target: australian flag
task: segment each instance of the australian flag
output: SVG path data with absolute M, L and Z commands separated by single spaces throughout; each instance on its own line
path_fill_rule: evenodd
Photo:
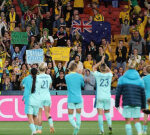
M 92 22 L 86 21 L 84 21 L 80 20 L 82 21 L 78 20 L 73 20 L 72 25 L 72 35 L 75 35 L 77 33 L 81 35 L 83 33 L 87 33 L 85 32 L 91 33 L 92 31 Z
M 106 38 L 107 41 L 111 41 L 111 27 L 110 23 L 106 22 L 101 22 L 91 21 L 93 22 L 85 21 L 73 21 L 72 26 L 72 34 L 73 36 L 76 32 L 82 35 L 84 41 L 88 43 L 92 40 L 95 41 L 96 45 L 97 44 L 101 43 L 101 39 L 104 38 Z

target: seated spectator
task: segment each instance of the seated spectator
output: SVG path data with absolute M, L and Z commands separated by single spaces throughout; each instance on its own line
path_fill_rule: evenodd
M 139 55 L 138 54 L 138 49 L 134 49 L 133 52 L 133 53 L 129 59 L 128 64 L 129 62 L 129 65 L 134 62 L 138 67 L 138 63 L 139 64 L 141 60 L 141 56 Z
M 67 38 L 68 40 L 68 35 L 66 31 L 63 26 L 61 26 L 54 36 L 54 39 L 57 40 L 57 47 L 62 47 L 66 46 Z
M 129 48 L 130 46 L 129 51 L 129 55 L 131 55 L 131 54 L 135 48 L 138 49 L 138 55 L 145 55 L 145 41 L 141 36 L 138 31 L 135 31 L 133 34 L 129 43 Z
M 58 62 L 58 66 L 56 66 L 56 64 L 54 60 L 53 61 L 53 65 L 55 73 L 56 78 L 60 77 L 59 76 L 59 71 L 61 71 L 61 70 L 65 72 L 66 70 L 66 69 L 68 62 L 66 61 L 63 67 L 62 62 Z
M 96 62 L 97 64 L 100 60 L 101 62 L 102 57 L 105 56 L 104 62 L 108 65 L 106 66 L 109 66 L 109 61 L 108 63 L 109 57 L 105 52 L 104 54 L 104 51 L 103 46 L 100 46 L 98 52 L 98 54 L 96 56 Z
M 116 49 L 116 53 L 117 57 L 116 59 L 117 63 L 117 68 L 122 67 L 123 67 L 124 71 L 126 68 L 126 60 L 127 54 L 127 50 L 126 46 L 123 45 L 123 41 L 121 40 L 120 40 L 118 45 Z
M 103 22 L 104 20 L 104 16 L 101 14 L 100 14 L 98 10 L 94 9 L 93 8 L 94 15 L 94 19 L 92 20 L 97 21 Z
M 96 53 L 97 49 L 96 51 L 96 46 L 93 40 L 92 42 L 91 40 L 90 45 L 88 45 L 88 47 L 86 49 L 86 54 L 91 54 L 94 59 L 96 58 Z
M 78 43 L 81 47 L 82 45 L 82 40 L 83 42 L 82 36 L 78 33 L 76 33 L 73 37 L 72 41 L 73 39 L 72 43 L 73 41 L 73 45 L 74 47 L 77 46 Z
M 73 60 L 70 62 L 68 67 L 70 67 L 70 66 L 72 63 L 76 63 L 77 65 L 77 72 L 82 74 L 83 70 L 83 64 L 80 60 L 80 56 L 78 55 L 76 55 L 74 60 Z
M 10 46 L 11 56 L 13 61 L 15 57 L 19 57 L 18 58 L 21 62 L 22 64 L 23 62 L 23 56 L 26 50 L 26 45 L 23 46 L 21 50 L 21 52 L 18 46 L 17 47 L 16 45 L 14 50 L 12 43 Z
M 90 70 L 88 69 L 86 69 L 85 72 L 84 79 L 85 85 L 84 86 L 84 90 L 94 90 L 95 84 L 96 83 L 95 78 L 92 74 Z
M 64 76 L 64 72 L 65 71 L 61 70 L 59 72 L 59 77 L 55 79 L 54 85 L 57 91 L 58 90 L 67 90 L 67 87 L 66 82 Z
M 119 78 L 118 74 L 118 70 L 119 69 L 115 68 L 113 70 L 113 75 L 112 79 L 111 88 L 112 90 L 116 88 L 118 83 L 118 78 Z
M 93 63 L 92 55 L 90 54 L 88 54 L 86 59 L 83 64 L 85 69 L 89 69 L 91 72 L 93 67 L 94 61 Z
M 5 78 L 4 85 L 3 83 L 2 87 L 4 91 L 10 90 L 13 90 L 13 86 L 11 82 L 9 77 L 8 76 Z

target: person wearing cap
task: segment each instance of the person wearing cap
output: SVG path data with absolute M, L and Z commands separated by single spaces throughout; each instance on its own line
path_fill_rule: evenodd
M 150 82 L 149 84 L 150 80 L 150 66 L 149 64 L 146 68 L 146 71 L 148 75 L 143 78 L 143 79 L 145 86 L 146 102 L 150 97 Z M 144 118 L 143 131 L 143 135 L 146 135 L 147 133 L 147 127 L 148 129 L 147 125 L 148 119 L 148 115 L 146 114 L 144 114 Z M 149 106 L 147 102 L 146 107 L 146 109 L 149 109 Z
M 123 109 L 123 114 L 122 114 L 125 119 L 126 123 L 125 127 L 127 135 L 132 135 L 132 129 L 131 122 L 131 118 L 133 118 L 135 125 L 135 127 L 138 133 L 138 135 L 142 135 L 142 127 L 140 121 L 141 113 L 141 109 L 145 109 L 146 105 L 146 99 L 145 95 L 144 82 L 141 78 L 139 74 L 135 69 L 136 65 L 135 63 L 131 63 L 128 67 L 129 68 L 122 77 L 119 78 L 118 85 L 116 91 L 115 107 L 119 109 L 120 103 L 120 99 L 122 94 L 122 98 L 123 104 L 122 103 Z
M 123 24 L 125 20 L 125 19 L 130 20 L 130 14 L 129 16 L 130 9 L 128 5 L 125 5 L 123 9 L 123 11 L 121 11 L 119 16 L 120 24 Z
M 139 32 L 142 37 L 144 38 L 145 30 L 145 29 L 147 22 L 147 12 L 144 12 L 144 19 L 143 23 L 141 18 L 139 18 L 137 19 L 137 23 L 136 28 Z

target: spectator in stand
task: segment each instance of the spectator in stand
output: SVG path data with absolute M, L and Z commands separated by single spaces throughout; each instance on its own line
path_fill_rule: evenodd
M 116 88 L 117 86 L 119 76 L 118 75 L 118 70 L 119 69 L 115 68 L 113 70 L 113 75 L 111 84 L 111 88 L 112 90 Z
M 138 49 L 138 55 L 145 55 L 145 41 L 141 36 L 138 31 L 135 31 L 133 34 L 129 43 L 129 55 L 131 55 L 131 54 L 135 48 Z
M 25 23 L 24 14 L 28 11 L 29 7 L 27 1 L 25 0 L 25 2 L 24 0 L 22 4 L 20 0 L 17 0 L 21 10 L 22 11 L 21 24 L 22 29 L 25 29 Z
M 10 29 L 10 31 L 13 31 L 15 27 L 17 27 L 18 26 L 20 22 L 18 14 L 15 12 L 15 8 L 12 6 L 8 15 L 7 16 L 6 21 L 7 19 L 7 23 Z
M 123 9 L 123 11 L 121 11 L 119 16 L 120 24 L 123 24 L 125 20 L 125 19 L 130 20 L 130 13 L 129 15 L 130 11 L 129 6 L 127 5 L 125 5 Z
M 10 46 L 11 56 L 13 61 L 15 57 L 19 57 L 18 58 L 21 62 L 22 64 L 23 62 L 23 56 L 26 50 L 26 45 L 23 46 L 21 50 L 21 52 L 18 46 L 17 47 L 16 45 L 14 50 L 12 43 Z
M 74 7 L 73 5 L 74 9 L 78 10 L 81 15 L 83 13 L 84 5 L 84 0 L 74 0 Z
M 54 0 L 54 8 L 53 6 L 54 10 L 53 12 L 55 20 L 53 24 L 53 27 L 56 28 L 57 28 L 59 21 L 60 18 L 62 14 L 62 5 L 60 1 L 58 0 Z
M 116 49 L 116 53 L 117 59 L 116 57 L 117 64 L 117 68 L 122 67 L 123 67 L 124 71 L 126 68 L 126 62 L 127 58 L 126 60 L 127 56 L 127 50 L 126 45 L 125 47 L 122 40 L 120 40 L 118 45 Z
M 78 42 L 79 43 L 81 47 L 83 39 L 82 37 L 79 33 L 75 33 L 77 34 L 73 35 L 72 42 L 73 42 L 73 46 L 77 46 Z M 78 16 L 78 15 L 77 14 L 77 16 Z
M 118 77 L 119 79 L 122 75 L 123 77 L 124 71 L 123 67 L 119 67 L 118 72 Z
M 6 91 L 9 90 L 13 90 L 13 86 L 11 82 L 9 77 L 7 76 L 5 79 L 4 84 L 2 86 L 2 90 Z
M 46 12 L 45 18 L 41 13 L 39 9 L 38 12 L 39 10 L 39 14 L 43 24 L 43 28 L 47 28 L 49 31 L 49 35 L 52 36 L 53 34 L 53 27 L 54 19 L 55 19 L 53 14 L 49 13 L 51 12 Z
M 125 19 L 123 24 L 121 24 L 121 35 L 129 35 L 130 33 L 130 27 L 128 22 L 130 22 L 126 19 Z
M 102 38 L 101 45 L 102 47 L 103 45 L 104 51 L 108 56 L 109 57 L 108 62 L 110 68 L 113 60 L 112 50 L 111 47 L 109 43 L 106 39 L 107 38 Z
M 31 37 L 30 35 L 30 38 L 27 49 L 32 49 L 34 45 L 37 41 L 37 40 L 36 36 L 32 35 Z
M 22 81 L 25 77 L 29 75 L 29 71 L 26 64 L 22 64 L 21 67 L 20 71 L 21 73 L 19 77 L 19 81 L 22 82 Z
M 3 22 L 1 18 L 0 19 L 0 37 L 4 36 L 5 31 L 7 31 L 7 24 L 4 20 Z
M 146 66 L 144 66 L 141 73 L 140 74 L 141 78 L 142 78 L 148 74 L 146 70 Z
M 56 64 L 54 60 L 53 61 L 53 65 L 55 73 L 55 75 L 56 77 L 54 78 L 58 78 L 59 76 L 59 71 L 61 71 L 61 70 L 65 72 L 67 67 L 68 62 L 66 61 L 64 65 L 64 67 L 62 63 L 63 62 L 58 62 L 58 66 L 56 66 Z
M 73 64 L 71 63 L 76 63 L 77 65 L 77 69 L 78 73 L 82 74 L 83 70 L 83 64 L 80 60 L 80 56 L 78 55 L 76 55 L 74 60 L 73 60 L 70 62 L 68 67 L 69 67 Z
M 72 23 L 73 12 L 73 8 L 70 2 L 71 1 L 67 2 L 67 5 L 65 6 L 63 11 L 64 17 L 66 24 L 67 27 L 70 28 Z
M 93 8 L 94 15 L 94 19 L 92 20 L 97 21 L 103 22 L 104 20 L 104 16 L 101 14 L 100 14 L 98 10 L 94 9 Z
M 88 54 L 86 59 L 83 64 L 85 69 L 89 69 L 91 72 L 94 64 L 94 62 L 91 54 Z
M 145 35 L 146 43 L 146 54 L 149 55 L 150 51 L 150 28 L 149 26 Z
M 80 56 L 80 61 L 83 62 L 84 62 L 85 58 L 84 51 L 83 53 L 82 48 L 83 47 L 79 46 L 77 47 L 77 51 L 75 52 L 74 59 L 76 55 Z
M 37 24 L 35 19 L 31 19 L 31 33 L 32 31 L 33 35 L 38 36 L 40 34 L 38 24 Z
M 59 72 L 59 77 L 55 79 L 54 86 L 56 89 L 57 90 L 67 90 L 67 87 L 66 82 L 64 76 L 64 72 L 65 71 L 61 70 Z
M 46 74 L 50 75 L 53 81 L 54 78 L 54 75 L 53 70 L 52 70 L 49 68 L 46 69 Z
M 45 42 L 49 40 L 52 46 L 54 42 L 54 40 L 52 36 L 49 36 L 49 30 L 46 28 L 44 28 L 43 31 L 43 35 L 40 39 L 40 43 L 41 45 L 44 41 Z
M 141 60 L 141 56 L 139 55 L 138 54 L 138 49 L 135 48 L 133 51 L 133 53 L 129 59 L 128 64 L 129 62 L 129 66 L 131 63 L 135 63 L 136 65 L 136 67 L 138 67 L 138 63 L 139 64 Z
M 145 17 L 144 15 L 144 19 L 143 23 L 141 18 L 138 18 L 137 20 L 137 24 L 136 28 L 139 32 L 143 39 L 145 34 L 143 33 L 145 33 L 145 29 L 147 22 L 147 12 L 144 12 Z
M 61 26 L 54 36 L 54 39 L 57 40 L 57 45 L 55 46 L 59 47 L 63 47 L 66 46 L 67 38 L 68 40 L 68 35 L 66 31 L 63 26 Z
M 96 46 L 93 40 L 92 42 L 91 40 L 90 45 L 88 45 L 88 47 L 86 49 L 86 54 L 91 54 L 94 59 L 95 59 L 96 55 L 96 50 L 97 52 L 96 47 Z
M 96 56 L 96 62 L 97 64 L 100 60 L 101 62 L 102 57 L 105 56 L 104 62 L 108 65 L 106 66 L 109 66 L 109 61 L 108 63 L 109 57 L 104 51 L 104 50 L 103 46 L 100 46 L 98 52 L 98 54 Z
M 11 81 L 13 88 L 13 90 L 20 90 L 20 82 L 18 80 L 18 76 L 13 72 L 12 71 L 11 77 Z
M 145 58 L 141 58 L 141 60 L 139 64 L 138 65 L 137 70 L 139 73 L 140 75 L 142 73 L 143 69 L 147 64 L 145 61 Z
M 84 79 L 85 85 L 84 86 L 84 90 L 94 90 L 95 84 L 96 84 L 95 77 L 94 77 L 89 69 L 86 69 L 85 72 Z

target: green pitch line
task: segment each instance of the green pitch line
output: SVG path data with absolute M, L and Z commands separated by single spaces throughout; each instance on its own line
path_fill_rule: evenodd
M 0 122 L 0 135 L 31 135 L 31 133 L 29 127 L 28 122 Z M 97 122 L 90 122 L 86 121 L 88 122 L 82 122 L 81 128 L 79 134 L 80 135 L 98 135 L 99 131 L 98 124 Z M 54 124 L 56 132 L 54 135 L 72 135 L 73 129 L 70 124 L 69 122 L 54 122 Z M 126 123 L 122 122 L 113 122 L 113 135 L 126 135 L 124 125 Z M 48 127 L 48 123 L 47 122 L 43 122 L 43 131 L 42 135 L 50 135 Z M 108 130 L 106 121 L 105 123 L 104 121 L 105 135 L 108 135 Z M 132 127 L 133 131 L 133 135 L 137 135 L 134 125 L 133 123 Z M 149 134 L 147 135 L 150 135 L 150 126 L 148 132 Z

